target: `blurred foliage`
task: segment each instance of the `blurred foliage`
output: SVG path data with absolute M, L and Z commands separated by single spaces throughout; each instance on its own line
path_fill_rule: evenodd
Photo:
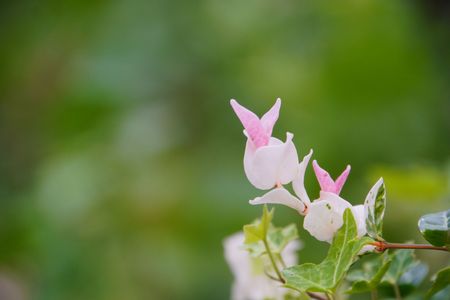
M 353 170 L 342 196 L 360 204 L 376 177 L 385 176 L 388 198 L 385 228 L 385 238 L 397 241 L 420 239 L 415 224 L 420 215 L 448 207 L 450 110 L 448 5 L 440 1 L 270 1 L 141 1 L 24 1 L 2 2 L 0 10 L 0 292 L 1 299 L 228 299 L 231 277 L 222 256 L 222 239 L 259 215 L 259 210 L 247 204 L 247 200 L 261 193 L 248 184 L 241 166 L 244 142 L 242 128 L 229 107 L 228 100 L 233 97 L 261 113 L 279 96 L 284 100 L 281 116 L 274 133 L 279 136 L 288 130 L 296 134 L 295 141 L 300 154 L 313 147 L 317 158 L 334 174 L 349 162 Z M 306 246 L 300 253 L 300 261 L 321 261 L 328 248 L 300 231 Z M 418 254 L 435 269 L 448 261 L 448 256 Z M 301 223 L 295 212 L 279 208 L 279 220 Z M 319 190 L 309 169 L 306 182 L 313 199 Z M 422 166 L 406 174 L 401 172 L 412 165 Z

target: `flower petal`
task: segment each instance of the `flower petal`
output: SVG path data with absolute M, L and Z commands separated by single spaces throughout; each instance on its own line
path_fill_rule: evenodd
M 365 214 L 365 210 L 364 205 L 357 205 L 352 207 L 352 212 L 354 216 L 357 225 L 358 233 L 358 237 L 362 237 L 363 236 L 367 233 L 366 229 Z
M 296 149 L 292 141 L 293 136 L 291 133 L 287 133 L 287 138 L 285 143 L 275 138 L 271 138 L 269 145 L 257 148 L 249 141 L 247 143 L 244 158 L 244 169 L 248 179 L 257 188 L 265 190 L 270 189 L 279 184 L 286 184 L 292 181 L 295 177 L 297 172 L 298 158 Z
M 257 115 L 252 112 L 239 104 L 236 100 L 232 99 L 231 98 L 230 103 L 233 109 L 243 125 L 248 135 L 256 147 L 266 146 L 269 142 L 270 134 L 268 134 Z
M 296 265 L 298 262 L 298 258 L 297 251 L 301 249 L 302 249 L 303 245 L 301 241 L 297 239 L 298 240 L 291 241 L 285 248 L 281 253 L 283 258 L 285 262 L 288 267 L 291 266 Z
M 245 238 L 243 232 L 239 232 L 229 237 L 224 240 L 225 259 L 229 265 L 234 276 L 234 281 L 232 286 L 231 297 L 232 300 L 258 300 L 268 298 L 280 300 L 284 299 L 284 295 L 286 294 L 286 289 L 282 288 L 278 283 L 270 279 L 264 272 L 264 266 L 266 263 L 266 257 L 260 257 L 254 258 L 250 257 L 247 251 L 243 247 Z M 293 242 L 291 242 L 285 249 L 284 253 Z M 294 253 L 288 253 L 293 257 Z M 293 264 L 297 263 L 296 259 Z
M 335 186 L 334 182 L 328 172 L 326 171 L 320 167 L 316 160 L 314 160 L 313 163 L 313 168 L 322 191 L 329 192 L 335 192 Z
M 302 162 L 299 163 L 297 171 L 297 175 L 293 181 L 293 188 L 296 194 L 301 200 L 304 203 L 308 206 L 311 202 L 309 197 L 304 186 L 304 178 L 306 169 L 309 163 L 311 157 L 313 153 L 313 152 L 312 148 L 309 153 L 303 158 Z
M 339 195 L 346 181 L 351 169 L 351 166 L 349 165 L 348 164 L 346 168 L 342 173 L 335 181 L 335 186 L 336 194 L 338 194 Z
M 334 181 L 329 174 L 329 173 L 320 167 L 315 159 L 313 162 L 313 167 L 318 181 L 322 191 L 335 193 L 335 194 L 339 195 L 346 180 L 350 172 L 351 168 L 349 164 L 339 177 Z
M 331 242 L 338 229 L 342 226 L 343 222 L 342 216 L 345 209 L 347 208 L 351 208 L 351 204 L 333 193 L 325 192 L 321 192 L 321 197 L 317 200 L 311 203 L 308 209 L 308 212 L 304 220 L 304 227 L 312 236 L 321 241 Z
M 263 195 L 262 197 L 258 197 L 248 202 L 253 205 L 264 204 L 281 204 L 287 206 L 296 210 L 299 214 L 303 214 L 306 207 L 300 200 L 289 193 L 286 189 L 281 187 L 282 188 L 276 188 Z
M 279 113 L 281 105 L 281 100 L 282 99 L 278 98 L 275 103 L 269 111 L 265 113 L 261 119 L 261 123 L 264 128 L 265 129 L 268 136 L 271 136 L 273 128 L 279 116 Z

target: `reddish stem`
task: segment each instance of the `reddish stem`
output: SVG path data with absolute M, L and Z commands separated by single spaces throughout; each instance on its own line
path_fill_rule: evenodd
M 394 243 L 390 243 L 382 241 L 377 241 L 379 242 L 370 243 L 375 246 L 376 246 L 378 251 L 383 252 L 388 249 L 416 249 L 435 250 L 449 252 L 450 252 L 446 247 L 439 247 L 426 244 L 408 244 Z

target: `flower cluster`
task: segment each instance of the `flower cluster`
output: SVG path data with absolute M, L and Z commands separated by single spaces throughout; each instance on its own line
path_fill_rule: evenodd
M 244 157 L 244 168 L 246 176 L 252 185 L 261 190 L 269 190 L 265 194 L 249 201 L 251 205 L 264 204 L 282 204 L 294 209 L 301 215 L 305 216 L 303 226 L 312 236 L 321 241 L 331 242 L 336 232 L 343 224 L 343 214 L 346 208 L 350 208 L 356 221 L 358 229 L 358 236 L 366 235 L 366 210 L 364 205 L 353 206 L 339 195 L 351 170 L 349 164 L 336 181 L 332 179 L 328 172 L 320 167 L 317 161 L 313 160 L 313 168 L 321 189 L 319 198 L 311 201 L 304 185 L 304 178 L 306 169 L 313 154 L 313 149 L 299 161 L 297 151 L 293 141 L 294 134 L 286 132 L 286 138 L 284 142 L 272 136 L 273 128 L 278 118 L 282 100 L 277 99 L 272 108 L 260 118 L 255 114 L 239 104 L 236 100 L 232 99 L 230 104 L 244 127 L 244 134 L 247 138 Z M 290 193 L 284 186 L 291 183 L 296 196 Z
M 249 256 L 247 251 L 243 246 L 245 238 L 243 232 L 239 232 L 227 237 L 224 241 L 225 259 L 230 267 L 235 279 L 232 288 L 231 295 L 231 299 L 236 300 L 247 300 L 270 299 L 283 300 L 288 291 L 277 282 L 271 279 L 266 275 L 265 270 L 270 263 L 267 258 L 262 256 L 256 257 Z M 301 248 L 301 242 L 297 240 L 289 243 L 281 254 L 285 262 L 289 267 L 298 263 L 296 251 Z

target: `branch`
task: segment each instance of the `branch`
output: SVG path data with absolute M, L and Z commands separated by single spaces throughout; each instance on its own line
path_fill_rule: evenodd
M 383 241 L 378 241 L 370 244 L 376 246 L 377 250 L 381 252 L 383 252 L 388 249 L 415 249 L 432 250 L 436 250 L 441 251 L 450 252 L 446 247 L 439 247 L 426 244 L 411 244 L 391 243 Z

